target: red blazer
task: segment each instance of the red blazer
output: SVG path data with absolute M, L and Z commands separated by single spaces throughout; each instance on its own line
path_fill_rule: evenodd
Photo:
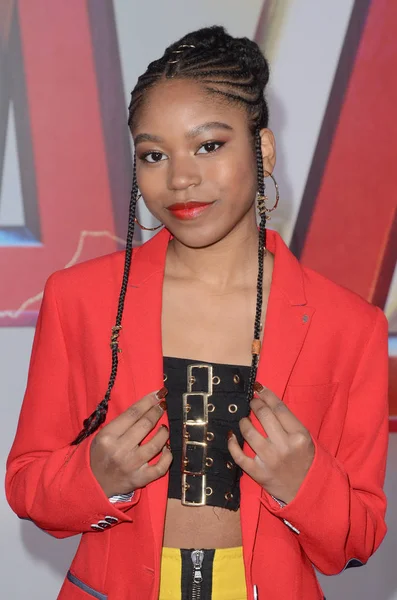
M 318 600 L 323 597 L 312 566 L 326 574 L 337 574 L 347 566 L 365 563 L 379 545 L 387 531 L 384 521 L 386 503 L 383 488 L 388 433 L 387 418 L 387 323 L 381 311 L 349 291 L 338 286 L 299 264 L 276 232 L 267 231 L 267 246 L 275 258 L 258 378 L 283 400 L 312 433 L 316 448 L 314 461 L 295 499 L 283 509 L 245 473 L 241 480 L 241 519 L 248 598 L 253 599 L 253 584 L 258 588 L 259 600 Z M 124 255 L 119 252 L 55 273 L 47 282 L 32 353 L 27 389 L 15 441 L 8 460 L 7 497 L 14 511 L 59 538 L 82 533 L 80 545 L 60 593 L 60 600 L 82 600 L 91 597 L 113 600 L 154 600 L 158 599 L 161 548 L 167 497 L 167 475 L 136 492 L 131 503 L 111 505 L 91 472 L 89 457 L 91 437 L 76 447 L 69 444 L 81 429 L 83 419 L 92 412 L 106 390 L 111 361 L 109 342 L 117 305 Z M 161 304 L 165 257 L 170 234 L 164 230 L 134 252 L 120 340 L 121 353 L 118 377 L 109 407 L 109 421 L 147 393 L 162 387 Z M 107 517 L 112 523 L 104 531 L 94 531 L 91 526 Z M 165 413 L 157 425 L 168 424 Z

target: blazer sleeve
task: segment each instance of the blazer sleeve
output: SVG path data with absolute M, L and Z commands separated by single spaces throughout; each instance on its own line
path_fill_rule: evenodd
M 131 522 L 133 517 L 125 512 L 138 502 L 141 490 L 137 490 L 130 502 L 111 504 L 93 474 L 90 465 L 90 448 L 93 436 L 85 440 L 78 446 L 72 446 L 71 441 L 77 436 L 76 417 L 72 419 L 70 407 L 68 379 L 69 365 L 65 342 L 56 302 L 55 285 L 57 274 L 53 274 L 46 285 L 33 343 L 27 386 L 14 442 L 7 461 L 6 493 L 9 504 L 20 518 L 32 520 L 38 526 L 56 537 L 62 538 L 81 533 L 116 526 L 119 522 Z
M 383 487 L 385 475 L 388 438 L 388 339 L 387 322 L 381 310 L 376 307 L 373 331 L 364 349 L 349 392 L 346 418 L 340 444 L 335 457 L 315 439 L 315 457 L 310 469 L 297 495 L 288 505 L 282 507 L 264 490 L 260 501 L 275 515 L 281 518 L 292 530 L 290 535 L 297 535 L 302 548 L 316 568 L 321 572 L 328 575 L 340 573 L 344 568 L 363 565 L 378 547 L 386 533 L 385 517 L 386 503 Z

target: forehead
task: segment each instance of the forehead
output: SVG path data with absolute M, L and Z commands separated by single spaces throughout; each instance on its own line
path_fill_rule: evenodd
M 247 113 L 244 107 L 235 102 L 230 101 L 223 95 L 210 93 L 206 90 L 204 84 L 191 80 L 176 79 L 163 81 L 148 90 L 145 94 L 144 100 L 134 120 L 133 135 L 144 132 L 155 133 L 163 132 L 174 133 L 178 131 L 186 131 L 204 122 L 210 122 L 221 121 L 229 124 L 236 130 L 247 130 L 248 122 Z

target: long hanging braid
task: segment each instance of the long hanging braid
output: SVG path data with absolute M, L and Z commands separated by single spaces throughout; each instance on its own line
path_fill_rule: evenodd
M 247 393 L 247 399 L 248 403 L 252 399 L 253 391 L 253 386 L 256 379 L 259 358 L 261 327 L 263 296 L 263 263 L 266 251 L 266 217 L 264 213 L 260 218 L 258 244 L 258 267 L 256 307 L 254 325 L 254 338 L 253 345 L 252 360 Z M 261 148 L 261 140 L 258 128 L 255 134 L 255 144 L 257 167 L 258 193 L 264 197 L 265 191 L 263 162 Z M 258 345 L 254 352 L 255 343 Z
M 191 79 L 200 83 L 208 93 L 221 96 L 231 103 L 237 103 L 246 109 L 249 119 L 249 125 L 254 138 L 254 147 L 256 155 L 258 183 L 258 194 L 264 195 L 264 174 L 259 131 L 268 126 L 268 110 L 264 95 L 264 90 L 269 78 L 268 64 L 256 43 L 246 38 L 234 38 L 227 34 L 223 27 L 215 26 L 196 31 L 188 34 L 167 48 L 162 58 L 150 63 L 146 72 L 140 77 L 131 95 L 128 124 L 133 131 L 135 120 L 144 101 L 148 90 L 162 80 L 173 79 Z M 110 377 L 105 395 L 94 411 L 83 423 L 83 429 L 72 443 L 76 445 L 95 432 L 106 419 L 111 392 L 115 382 L 118 366 L 118 339 L 122 324 L 122 318 L 132 257 L 132 246 L 138 189 L 136 173 L 136 157 L 134 157 L 133 175 L 124 268 L 115 324 L 112 330 L 111 343 L 112 361 Z M 266 219 L 262 215 L 259 226 L 257 294 L 254 327 L 254 338 L 252 360 L 246 400 L 251 401 L 257 371 L 259 356 L 263 294 L 263 262 L 265 254 L 265 231 Z
M 136 173 L 136 158 L 134 155 L 133 174 L 133 179 L 130 203 L 124 267 L 121 288 L 119 298 L 115 325 L 112 329 L 111 344 L 110 343 L 112 358 L 111 371 L 107 389 L 104 398 L 97 406 L 94 412 L 87 418 L 83 421 L 83 429 L 72 443 L 72 445 L 78 445 L 86 438 L 96 431 L 105 420 L 108 409 L 108 404 L 114 384 L 116 379 L 118 367 L 118 356 L 119 352 L 118 339 L 121 328 L 122 318 L 128 282 L 132 256 L 132 247 L 134 232 L 136 206 L 138 195 L 138 187 Z

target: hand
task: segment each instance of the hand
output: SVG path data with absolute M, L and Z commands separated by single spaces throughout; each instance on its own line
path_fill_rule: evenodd
M 124 494 L 143 487 L 152 481 L 161 477 L 168 471 L 172 460 L 172 454 L 166 444 L 169 436 L 169 432 L 167 426 L 161 426 L 151 440 L 144 444 L 140 445 L 142 441 L 155 426 L 166 408 L 166 404 L 163 399 L 168 390 L 164 388 L 157 393 L 152 392 L 138 401 L 100 430 L 91 444 L 91 467 L 94 475 L 108 498 L 117 494 Z M 161 452 L 161 456 L 155 464 L 149 465 L 149 461 Z
M 314 446 L 310 433 L 281 400 L 271 391 L 256 382 L 255 387 L 257 396 L 250 403 L 251 408 L 261 424 L 268 437 L 263 436 L 252 424 L 249 418 L 240 419 L 240 429 L 244 438 L 256 454 L 255 458 L 248 457 L 240 447 L 235 436 L 231 436 L 228 443 L 229 450 L 235 462 L 251 477 L 264 488 L 274 497 L 288 504 L 296 495 L 313 461 L 314 455 Z

